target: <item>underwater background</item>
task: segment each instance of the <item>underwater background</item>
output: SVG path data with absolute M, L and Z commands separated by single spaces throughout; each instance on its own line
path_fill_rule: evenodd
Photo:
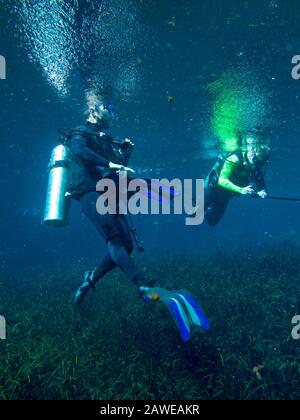
M 300 53 L 300 23 L 299 2 L 295 0 L 59 0 L 0 0 L 0 54 L 6 58 L 7 80 L 0 80 L 1 103 L 0 122 L 1 133 L 0 184 L 2 195 L 0 210 L 0 313 L 7 319 L 7 340 L 0 341 L 0 399 L 300 399 L 300 363 L 299 342 L 291 339 L 292 319 L 299 312 L 300 240 L 299 203 L 240 199 L 233 200 L 222 222 L 215 228 L 185 226 L 183 216 L 137 216 L 135 220 L 147 253 L 135 257 L 145 273 L 159 285 L 170 289 L 187 288 L 198 297 L 211 322 L 212 332 L 196 335 L 188 344 L 183 344 L 165 309 L 159 305 L 145 305 L 138 297 L 134 288 L 118 270 L 107 276 L 79 310 L 73 306 L 72 299 L 84 271 L 97 265 L 105 251 L 105 244 L 73 203 L 70 226 L 64 229 L 52 229 L 41 224 L 47 184 L 47 167 L 50 154 L 58 139 L 57 130 L 82 124 L 86 105 L 96 97 L 112 103 L 117 115 L 110 133 L 132 139 L 136 146 L 131 166 L 152 177 L 183 178 L 204 178 L 227 141 L 238 133 L 260 126 L 266 133 L 273 152 L 265 178 L 272 195 L 300 197 L 299 153 L 300 149 L 300 82 L 292 78 L 292 57 Z

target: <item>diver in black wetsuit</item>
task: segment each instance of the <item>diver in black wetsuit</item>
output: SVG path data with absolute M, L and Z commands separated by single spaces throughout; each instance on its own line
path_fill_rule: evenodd
M 130 229 L 125 215 L 111 214 L 101 215 L 97 212 L 96 205 L 100 193 L 96 191 L 96 185 L 99 180 L 111 172 L 117 173 L 122 170 L 129 172 L 134 172 L 127 166 L 133 146 L 130 140 L 126 139 L 123 143 L 116 144 L 111 137 L 101 131 L 109 127 L 109 121 L 112 116 L 112 111 L 109 106 L 90 107 L 88 119 L 84 125 L 74 129 L 69 146 L 73 156 L 73 162 L 71 170 L 70 194 L 74 199 L 79 200 L 82 211 L 94 225 L 105 240 L 108 246 L 108 252 L 104 257 L 99 267 L 94 271 L 85 273 L 84 282 L 78 290 L 75 299 L 78 304 L 82 302 L 89 290 L 94 287 L 98 281 L 109 272 L 118 267 L 139 287 L 147 284 L 146 280 L 134 263 L 130 256 L 134 247 Z
M 133 243 L 130 229 L 126 217 L 120 214 L 111 214 L 101 215 L 97 212 L 96 203 L 100 195 L 96 190 L 96 184 L 104 177 L 116 179 L 115 174 L 121 171 L 134 172 L 127 167 L 133 145 L 128 139 L 122 143 L 114 141 L 111 137 L 101 132 L 109 127 L 109 120 L 112 114 L 111 107 L 103 106 L 90 108 L 87 123 L 71 131 L 70 135 L 65 136 L 66 144 L 69 148 L 72 156 L 70 160 L 70 170 L 69 195 L 80 202 L 82 210 L 106 241 L 108 246 L 108 252 L 104 257 L 100 265 L 96 270 L 85 273 L 83 283 L 76 292 L 75 299 L 76 303 L 80 304 L 91 288 L 95 288 L 96 283 L 111 270 L 118 267 L 134 282 L 142 299 L 146 302 L 152 301 L 163 303 L 168 309 L 176 325 L 183 340 L 188 341 L 196 331 L 210 329 L 209 323 L 203 311 L 197 302 L 196 298 L 188 292 L 183 290 L 177 291 L 169 291 L 165 289 L 156 287 L 150 287 L 143 275 L 135 265 L 130 256 L 133 250 Z
M 264 178 L 264 167 L 270 155 L 270 147 L 259 144 L 258 140 L 253 136 L 246 139 L 245 151 L 241 148 L 234 152 L 222 155 L 205 180 L 205 217 L 208 223 L 211 227 L 215 227 L 221 220 L 231 199 L 235 196 L 243 196 L 258 197 L 264 200 L 267 196 L 266 186 Z

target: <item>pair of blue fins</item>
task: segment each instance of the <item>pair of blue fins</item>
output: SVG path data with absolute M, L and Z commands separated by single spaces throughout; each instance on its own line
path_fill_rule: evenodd
M 202 309 L 194 296 L 190 293 L 184 290 L 171 291 L 161 288 L 156 288 L 140 287 L 140 290 L 145 301 L 149 301 L 162 302 L 168 309 L 173 319 L 183 341 L 185 342 L 189 341 L 194 333 L 201 331 L 206 331 L 210 330 L 210 325 Z

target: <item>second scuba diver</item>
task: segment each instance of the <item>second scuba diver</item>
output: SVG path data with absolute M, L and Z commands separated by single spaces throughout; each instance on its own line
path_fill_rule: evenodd
M 107 244 L 108 250 L 97 269 L 84 273 L 84 281 L 77 291 L 75 297 L 76 304 L 80 304 L 85 298 L 90 289 L 95 289 L 96 283 L 118 266 L 136 286 L 141 297 L 146 301 L 160 301 L 167 306 L 183 340 L 188 341 L 194 331 L 201 329 L 209 329 L 209 324 L 194 297 L 185 291 L 178 291 L 170 292 L 164 289 L 149 287 L 149 283 L 133 261 L 131 257 L 134 247 L 131 230 L 125 215 L 121 214 L 109 214 L 102 215 L 97 212 L 96 204 L 100 194 L 96 189 L 96 185 L 100 179 L 107 178 L 116 179 L 116 174 L 125 171 L 131 174 L 135 172 L 127 167 L 134 144 L 130 141 L 118 142 L 102 131 L 109 128 L 110 122 L 113 116 L 111 105 L 98 105 L 89 108 L 88 117 L 85 124 L 74 129 L 69 136 L 68 145 L 73 156 L 72 160 L 69 193 L 72 198 L 79 201 L 82 211 L 96 228 Z
M 243 145 L 238 150 L 221 155 L 213 168 L 205 180 L 205 217 L 209 225 L 212 227 L 216 226 L 222 218 L 231 199 L 236 196 L 258 197 L 264 200 L 267 196 L 266 187 L 264 177 L 264 168 L 270 156 L 270 149 L 268 146 L 261 144 L 258 138 L 250 133 L 246 138 Z

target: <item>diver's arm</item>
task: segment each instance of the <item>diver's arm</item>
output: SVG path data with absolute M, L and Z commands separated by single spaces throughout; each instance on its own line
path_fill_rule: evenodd
M 130 139 L 126 138 L 122 144 L 121 146 L 121 150 L 123 154 L 124 158 L 124 163 L 126 166 L 128 165 L 134 148 L 134 144 Z
M 230 156 L 225 162 L 224 165 L 220 174 L 219 181 L 218 185 L 223 188 L 234 193 L 241 194 L 243 194 L 244 188 L 238 186 L 231 182 L 230 179 L 234 170 L 235 166 L 239 163 L 239 160 L 237 156 L 233 155 L 234 156 Z
M 101 166 L 107 168 L 109 168 L 110 162 L 109 160 L 96 153 L 89 148 L 87 142 L 87 138 L 84 136 L 79 134 L 75 134 L 72 139 L 70 147 L 73 152 L 76 156 L 89 163 L 94 164 L 96 165 L 94 166 Z

